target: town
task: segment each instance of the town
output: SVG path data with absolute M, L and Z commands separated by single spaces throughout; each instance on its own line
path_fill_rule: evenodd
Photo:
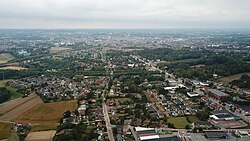
M 0 45 L 1 50 L 0 55 L 0 139 L 33 141 L 38 140 L 51 140 L 56 141 L 69 140 L 128 141 L 208 141 L 212 140 L 229 141 L 250 141 L 250 135 L 250 72 L 250 59 L 249 50 L 250 40 L 243 40 L 250 37 L 250 33 L 246 32 L 240 33 L 231 32 L 227 34 L 212 32 L 197 33 L 191 30 L 192 35 L 158 31 L 139 30 L 135 32 L 110 30 L 98 31 L 55 31 L 51 30 L 45 31 L 18 31 L 1 32 Z M 231 36 L 233 40 L 226 40 Z

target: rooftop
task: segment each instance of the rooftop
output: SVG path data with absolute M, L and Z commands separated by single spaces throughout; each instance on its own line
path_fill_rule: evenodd
M 140 140 L 144 141 L 143 140 L 145 141 L 146 140 L 158 139 L 157 140 L 160 138 L 159 135 L 153 135 L 151 136 L 144 136 L 140 137 Z
M 226 138 L 228 135 L 223 131 L 205 131 L 205 134 L 207 138 Z
M 229 96 L 229 95 L 219 90 L 215 89 L 210 89 L 209 91 L 213 93 L 214 94 L 218 95 L 219 96 Z

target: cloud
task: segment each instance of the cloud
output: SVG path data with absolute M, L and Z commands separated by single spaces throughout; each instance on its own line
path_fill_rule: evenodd
M 199 27 L 203 28 L 208 27 L 240 27 L 244 28 L 250 26 L 250 0 L 171 0 L 0 0 L 0 27 L 5 28 L 54 28 L 58 27 L 73 28 L 113 28 L 111 27 L 120 28 L 132 27 L 137 28 L 169 28 L 188 28 Z

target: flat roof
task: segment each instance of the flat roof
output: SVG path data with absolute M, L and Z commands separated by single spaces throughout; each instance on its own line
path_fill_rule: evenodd
M 229 95 L 219 90 L 215 89 L 209 89 L 209 91 L 213 93 L 214 94 L 215 94 L 219 96 L 229 96 Z
M 174 136 L 170 137 L 160 137 L 159 141 L 180 141 L 178 137 L 177 136 Z
M 199 94 L 195 92 L 187 92 L 187 95 L 191 97 L 199 96 Z
M 164 90 L 169 90 L 176 89 L 176 87 L 164 87 Z
M 156 130 L 154 128 L 150 128 L 140 127 L 135 127 L 135 130 L 138 131 L 143 131 L 152 130 Z
M 228 135 L 227 136 L 226 132 L 222 131 L 205 131 L 205 135 L 209 138 L 226 138 Z
M 155 139 L 159 139 L 160 138 L 159 135 L 153 135 L 151 136 L 144 136 L 140 137 L 140 140 L 146 140 Z

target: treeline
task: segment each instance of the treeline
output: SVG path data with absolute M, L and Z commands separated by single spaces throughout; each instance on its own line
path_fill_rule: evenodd
M 158 49 L 141 51 L 139 54 L 147 58 L 156 60 L 157 59 L 164 60 L 168 62 L 160 64 L 157 66 L 163 69 L 168 69 L 172 73 L 176 74 L 178 77 L 182 77 L 201 80 L 202 81 L 208 80 L 212 78 L 214 72 L 220 76 L 227 76 L 239 73 L 250 72 L 250 65 L 247 61 L 249 56 L 245 53 L 215 53 L 210 51 L 202 50 L 197 50 L 185 49 L 177 50 L 162 48 Z
M 6 102 L 7 101 L 11 98 L 11 94 L 10 91 L 9 91 L 5 88 L 0 88 L 0 103 Z
M 165 48 L 159 48 L 157 49 L 146 49 L 138 53 L 141 56 L 151 60 L 155 60 L 158 59 L 166 61 L 172 61 L 188 59 L 195 59 L 204 57 L 212 53 L 205 51 L 194 50 L 186 49 L 176 50 Z

